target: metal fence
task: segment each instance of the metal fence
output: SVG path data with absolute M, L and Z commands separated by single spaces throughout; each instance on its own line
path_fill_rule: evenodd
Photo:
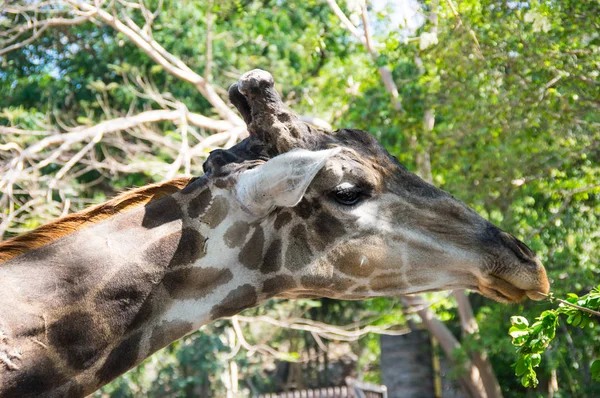
M 347 380 L 347 385 L 343 386 L 313 389 L 299 390 L 288 392 L 256 395 L 255 398 L 387 398 L 387 390 L 386 386 L 382 386 L 355 380 Z

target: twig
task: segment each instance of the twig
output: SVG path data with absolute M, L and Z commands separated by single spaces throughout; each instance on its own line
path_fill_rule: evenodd
M 581 311 L 583 311 L 600 317 L 600 312 L 574 304 L 562 299 L 556 298 L 553 299 L 565 305 L 573 307 Z
M 562 299 L 554 297 L 552 293 L 546 294 L 545 294 L 541 292 L 536 292 L 536 293 L 546 297 L 550 302 L 557 301 L 563 304 L 591 314 L 600 317 L 600 312 L 584 307 L 574 304 Z
M 339 18 L 345 28 L 362 43 L 367 51 L 371 56 L 375 63 L 380 55 L 375 48 L 375 44 L 370 35 L 366 3 L 364 0 L 361 5 L 361 17 L 363 22 L 364 34 L 361 34 L 351 21 L 347 17 L 336 2 L 335 0 L 327 0 L 327 1 L 335 15 Z M 377 67 L 387 92 L 392 96 L 392 105 L 396 111 L 403 111 L 398 89 L 395 83 L 390 69 L 386 66 Z
M 485 58 L 481 50 L 479 42 L 476 36 L 474 31 L 472 29 L 468 29 L 468 32 L 474 42 L 477 54 L 480 59 L 485 60 Z M 446 0 L 449 6 L 455 17 L 458 21 L 458 25 L 463 28 L 467 29 L 466 25 L 464 24 L 460 15 L 454 5 L 452 1 L 453 0 Z
M 95 17 L 113 28 L 124 35 L 156 62 L 163 67 L 166 71 L 175 76 L 194 85 L 222 117 L 235 126 L 244 124 L 241 118 L 229 108 L 229 107 L 217 94 L 212 86 L 201 76 L 192 70 L 180 60 L 168 52 L 153 39 L 146 34 L 130 18 L 126 21 L 127 25 L 118 19 L 113 15 L 103 10 L 85 2 L 74 0 L 65 0 L 70 4 L 83 10 L 95 13 Z
M 204 78 L 207 82 L 211 81 L 211 77 L 212 59 L 213 56 L 212 51 L 212 39 L 213 41 L 212 33 L 213 13 L 212 15 L 213 0 L 209 0 L 207 4 L 206 27 L 206 61 L 204 74 Z

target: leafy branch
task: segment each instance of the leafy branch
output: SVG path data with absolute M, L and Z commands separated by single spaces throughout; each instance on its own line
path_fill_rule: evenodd
M 567 317 L 566 322 L 574 327 L 584 328 L 592 322 L 597 322 L 596 316 L 600 317 L 600 286 L 585 295 L 580 297 L 573 293 L 569 293 L 566 300 L 553 297 L 551 292 L 547 298 L 551 302 L 558 302 L 559 306 L 555 309 L 547 310 L 541 313 L 531 326 L 525 317 L 519 316 L 511 317 L 511 327 L 508 334 L 512 337 L 512 343 L 517 349 L 518 358 L 514 365 L 516 375 L 520 377 L 522 385 L 526 387 L 536 387 L 538 383 L 535 368 L 541 364 L 541 354 L 546 350 L 556 334 L 556 329 L 559 324 L 561 314 Z M 590 370 L 594 379 L 600 380 L 600 359 L 592 363 Z

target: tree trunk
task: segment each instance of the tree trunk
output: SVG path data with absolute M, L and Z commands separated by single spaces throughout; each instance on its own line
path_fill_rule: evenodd
M 432 363 L 432 354 L 429 333 L 415 326 L 409 334 L 398 336 L 380 335 L 382 380 L 383 384 L 388 387 L 388 398 L 429 398 L 435 396 L 434 381 Z
M 500 386 L 487 355 L 486 351 L 474 351 L 471 356 L 473 363 L 479 369 L 479 373 L 487 394 L 488 398 L 503 398 Z M 466 335 L 478 335 L 479 329 L 473 313 L 472 307 L 464 290 L 454 290 L 453 294 L 457 302 L 462 331 Z
M 438 341 L 442 349 L 448 358 L 452 361 L 454 356 L 454 350 L 460 348 L 460 344 L 450 331 L 434 314 L 420 297 L 416 296 L 406 296 L 401 299 L 408 307 L 415 307 L 416 313 L 421 319 L 424 325 L 429 331 Z M 488 398 L 486 391 L 480 376 L 478 368 L 469 360 L 461 364 L 454 363 L 455 366 L 461 366 L 463 371 L 461 375 L 459 375 L 458 380 L 467 397 L 474 398 Z

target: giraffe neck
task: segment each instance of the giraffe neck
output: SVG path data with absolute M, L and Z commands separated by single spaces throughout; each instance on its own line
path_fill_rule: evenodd
M 0 300 L 0 396 L 79 395 L 88 394 L 128 370 L 159 349 L 214 319 L 232 315 L 267 298 L 267 294 L 258 289 L 265 278 L 240 263 L 253 260 L 251 250 L 241 256 L 239 246 L 251 229 L 250 225 L 237 219 L 235 210 L 231 210 L 226 196 L 214 195 L 217 190 L 203 177 L 179 192 L 71 234 L 0 265 L 0 277 L 5 292 Z

